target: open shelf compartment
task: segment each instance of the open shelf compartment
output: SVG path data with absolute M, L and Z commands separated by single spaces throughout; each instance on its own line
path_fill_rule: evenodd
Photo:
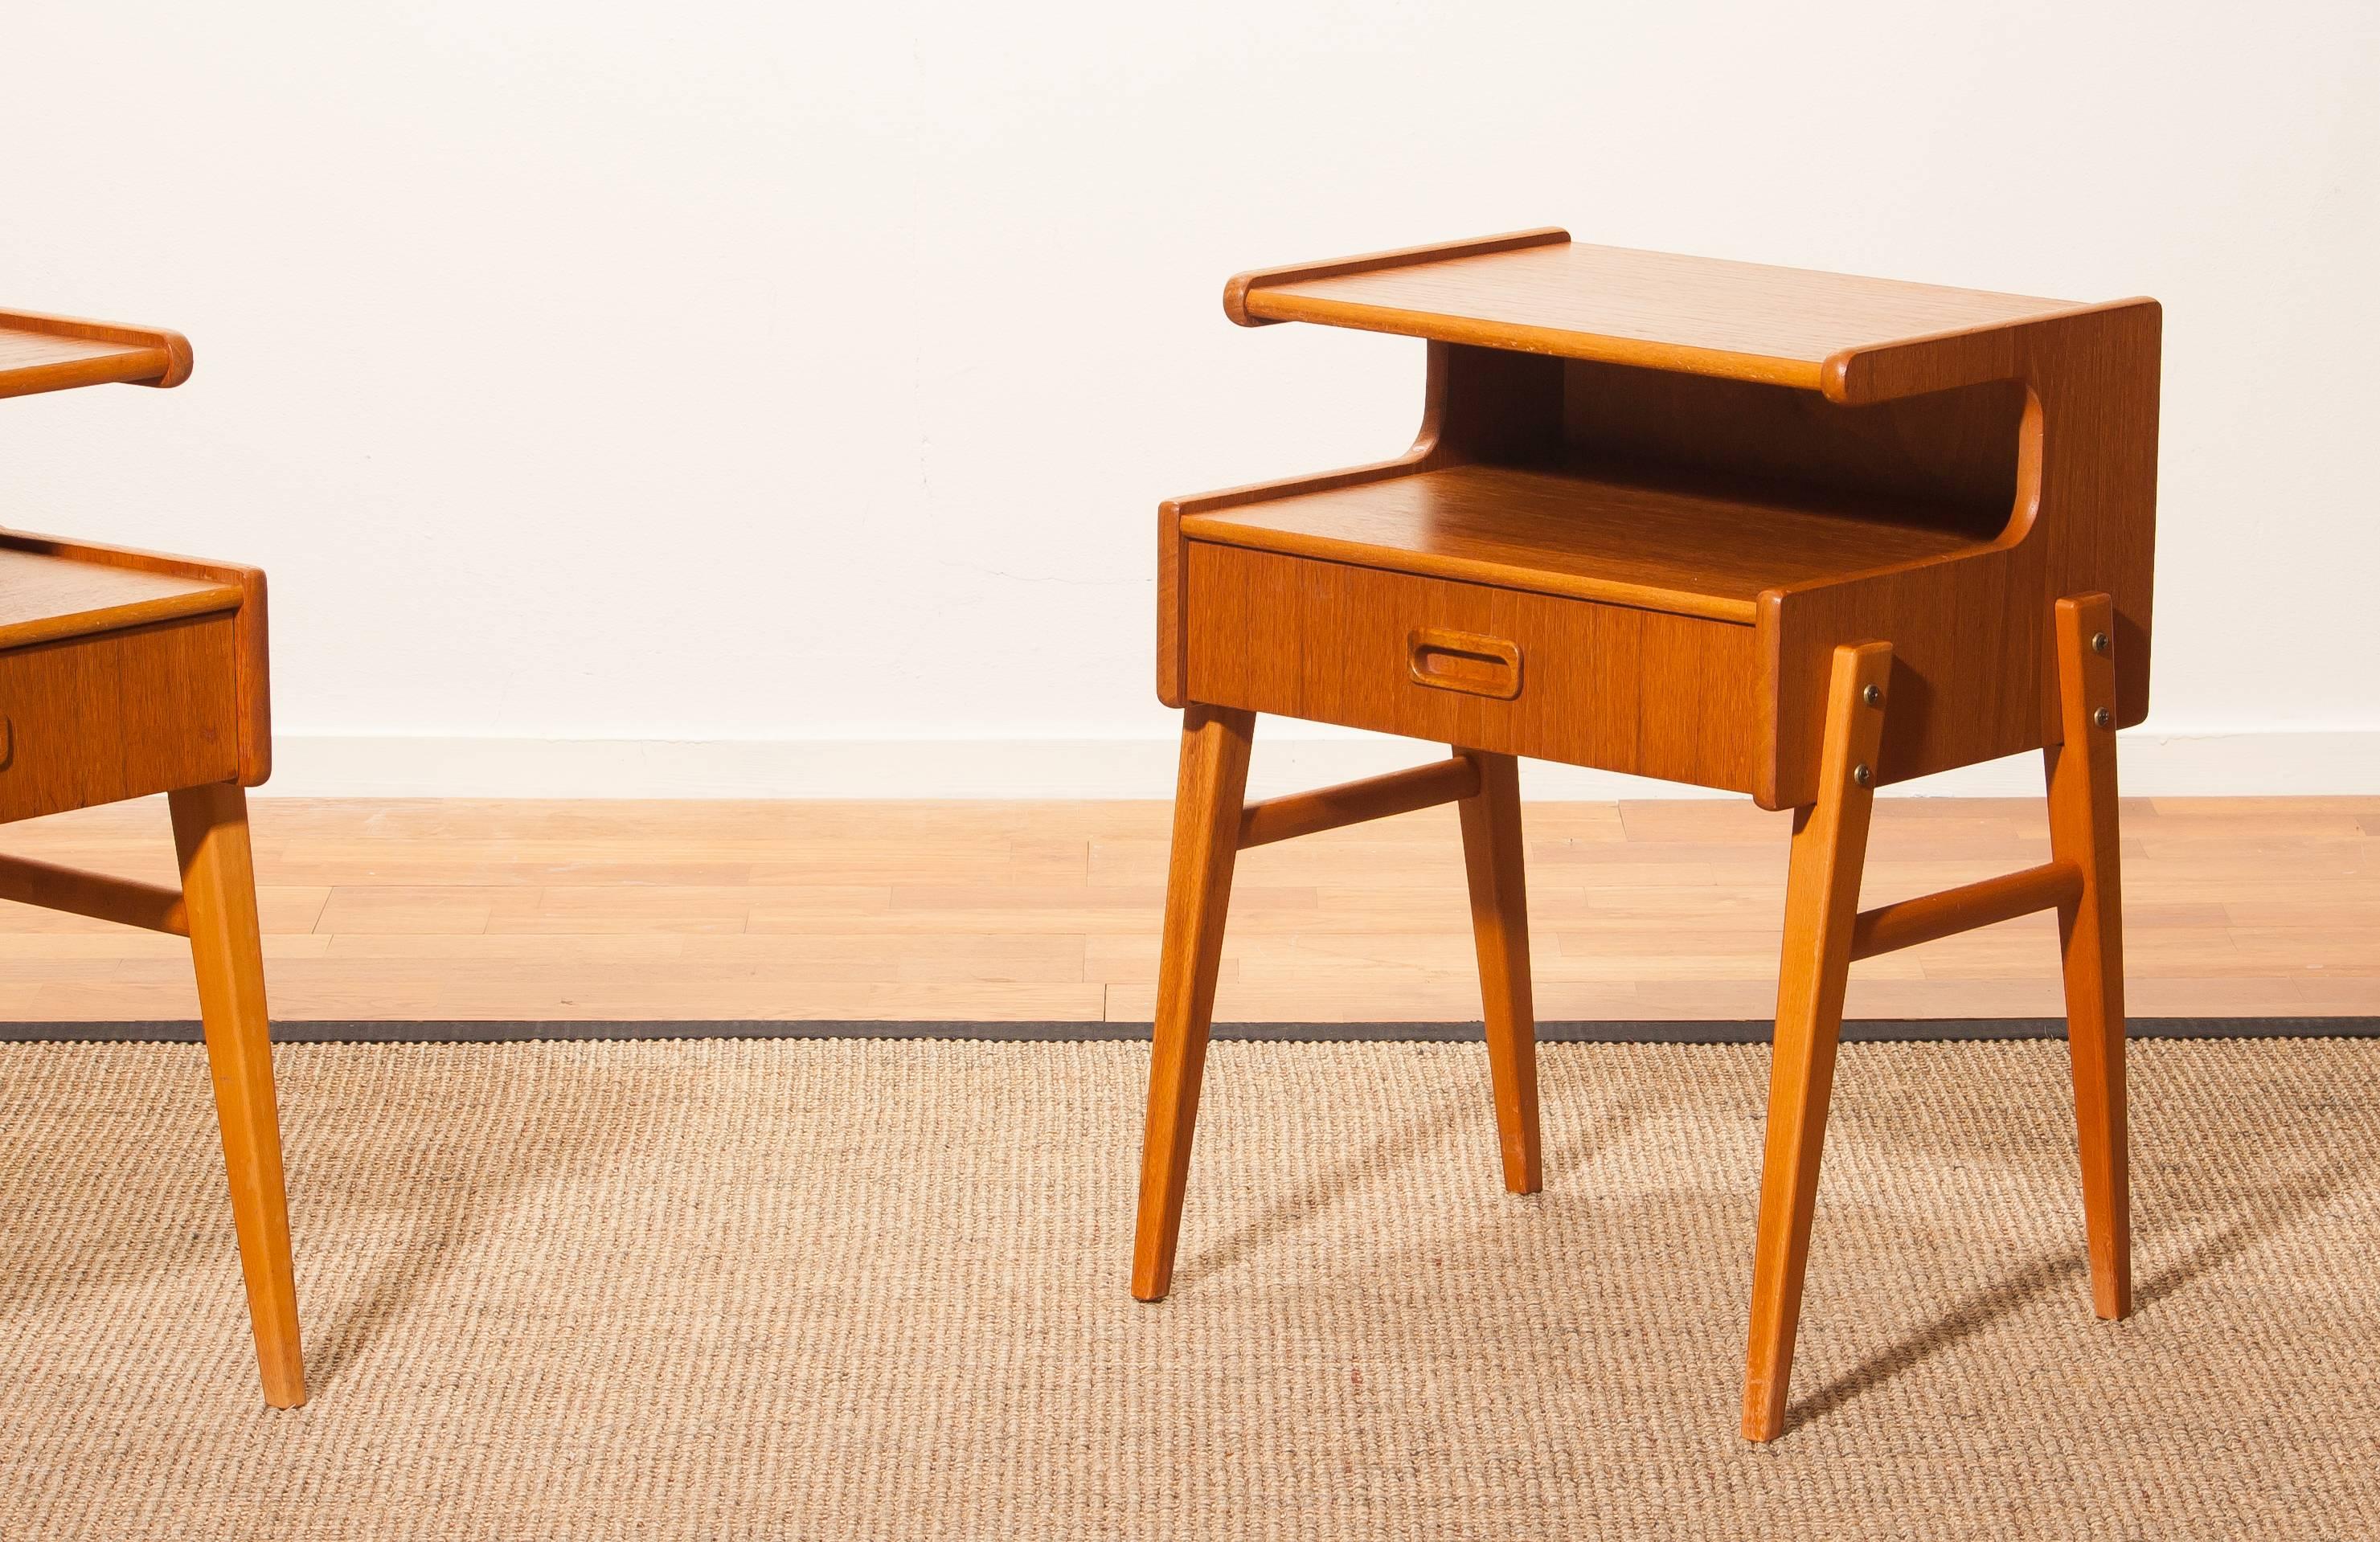
M 1756 495 L 1564 468 L 1460 465 L 1182 516 L 1184 538 L 1751 625 L 1763 589 L 1812 584 L 1983 547 L 1971 534 L 1913 523 L 1894 523 Z

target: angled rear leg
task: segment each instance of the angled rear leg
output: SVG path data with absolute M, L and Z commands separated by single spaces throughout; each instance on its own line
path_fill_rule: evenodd
M 1530 959 L 1523 856 L 1522 820 L 1515 758 L 1508 755 L 1457 749 L 1478 768 L 1479 791 L 1459 801 L 1471 910 L 1482 989 L 1485 1026 L 1506 1187 L 1514 1194 L 1535 1194 L 1541 1187 L 1541 1158 Z

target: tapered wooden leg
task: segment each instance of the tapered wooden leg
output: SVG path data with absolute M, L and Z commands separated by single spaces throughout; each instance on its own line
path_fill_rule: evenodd
M 2100 1318 L 2124 1318 L 2131 1309 L 2124 1000 L 2117 791 L 2112 606 L 2107 595 L 2058 601 L 2055 615 L 2063 744 L 2046 748 L 2053 856 L 2080 868 L 2083 881 L 2078 899 L 2059 910 L 2063 970 L 2094 1307 Z
M 237 784 L 224 783 L 175 791 L 169 799 L 180 867 L 210 1068 L 220 1123 L 240 1260 L 265 1400 L 274 1407 L 294 1408 L 306 1400 L 245 794 Z
M 1134 1257 L 1132 1293 L 1143 1301 L 1160 1300 L 1170 1289 L 1238 837 L 1255 716 L 1249 711 L 1192 704 L 1185 711 L 1177 785 Z
M 1511 755 L 1458 749 L 1478 767 L 1480 790 L 1459 803 L 1474 932 L 1482 988 L 1485 1027 L 1506 1186 L 1513 1194 L 1534 1194 L 1541 1187 L 1540 1142 L 1530 962 L 1517 762 Z
M 1817 802 L 1795 811 L 1789 872 L 1764 1165 L 1757 1228 L 1741 1431 L 1747 1439 L 1768 1440 L 1782 1428 L 1872 803 L 1869 782 L 1881 735 L 1891 655 L 1888 643 L 1839 647 L 1834 656 Z

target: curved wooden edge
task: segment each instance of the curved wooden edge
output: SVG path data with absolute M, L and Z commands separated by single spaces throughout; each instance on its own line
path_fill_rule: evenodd
M 1405 454 L 1390 459 L 1326 471 L 1288 477 L 1168 500 L 1160 504 L 1160 513 L 1178 516 L 1193 516 L 1231 508 L 1395 478 L 1427 469 L 1435 443 L 1427 436 Z
M 1391 460 L 1327 472 L 1288 478 L 1164 501 L 1159 509 L 1159 569 L 1157 586 L 1158 697 L 1162 705 L 1177 710 L 1187 709 L 1184 584 L 1187 577 L 1182 553 L 1182 517 L 1392 478 L 1426 468 L 1436 447 L 1436 437 L 1427 421 L 1420 440 L 1406 454 Z
M 188 378 L 194 368 L 194 352 L 187 338 L 178 333 L 165 332 L 164 335 L 169 360 L 168 370 L 158 379 L 145 383 L 156 388 L 170 388 L 180 384 Z
M 1254 327 L 1286 319 L 1253 314 L 1248 306 L 1250 292 L 1267 285 L 1366 273 L 1385 269 L 1570 242 L 1570 232 L 1559 227 L 1541 227 L 1459 241 L 1429 244 L 1336 259 L 1248 271 L 1235 275 L 1226 284 L 1223 298 L 1224 311 L 1237 325 Z
M 194 367 L 194 353 L 186 336 L 171 330 L 37 312 L 0 310 L 0 328 L 115 344 L 152 350 L 162 355 L 157 373 L 109 378 L 160 388 L 175 387 L 188 378 Z M 132 358 L 133 365 L 145 370 L 149 361 Z M 92 383 L 85 381 L 61 381 L 62 384 Z
M 20 363 L 0 370 L 0 398 L 25 396 L 113 383 L 152 385 L 173 364 L 164 349 L 102 344 L 87 352 L 66 355 L 38 363 Z
M 241 786 L 261 786 L 269 777 L 272 764 L 266 579 L 261 568 L 0 528 L 0 547 L 112 566 L 212 579 L 239 590 L 235 624 L 239 722 L 237 725 Z
M 2009 525 L 1992 543 L 1905 566 L 1826 579 L 1760 596 L 1756 624 L 1762 637 L 1764 735 L 1776 762 L 1756 771 L 1756 797 L 1770 807 L 1806 802 L 1822 720 L 1816 685 L 1826 648 L 1862 636 L 1891 637 L 1906 700 L 1887 726 L 1879 784 L 2041 748 L 2059 735 L 2048 597 L 2085 591 L 2113 595 L 2119 676 L 2115 725 L 2134 725 L 2146 714 L 2163 308 L 2149 298 L 2087 306 L 1999 328 L 1859 350 L 1836 358 L 1828 395 L 1856 405 L 1998 380 L 2019 380 L 2028 389 L 2017 504 Z
M 1444 440 L 1449 379 L 1455 367 L 1445 345 L 1429 346 L 1422 421 L 1407 452 L 1396 457 L 1350 467 L 1289 477 L 1164 501 L 1159 510 L 1159 570 L 1157 587 L 1157 694 L 1163 706 L 1185 710 L 1190 704 L 1186 674 L 1186 574 L 1181 522 L 1184 517 L 1283 497 L 1386 480 L 1431 468 L 1449 455 Z
M 128 603 L 109 605 L 103 610 L 49 615 L 0 626 L 0 650 L 11 650 L 111 631 L 237 610 L 245 601 L 245 592 L 235 585 L 219 583 L 208 587 Z
M 1422 419 L 1407 452 L 1390 459 L 1169 500 L 1159 508 L 1158 696 L 1165 706 L 1185 710 L 1191 701 L 1186 676 L 1186 568 L 1183 519 L 1255 503 L 1382 480 L 1494 456 L 1511 446 L 1550 431 L 1560 410 L 1559 377 L 1542 373 L 1560 367 L 1553 360 L 1433 340 L 1427 343 Z
M 2118 312 L 2137 311 L 2147 325 L 2161 332 L 2162 306 L 2154 298 L 2139 297 L 2084 306 L 2034 320 L 1946 332 L 1928 336 L 1841 350 L 1823 361 L 1817 386 L 1828 399 L 1840 405 L 1864 405 L 2004 380 L 2035 378 L 2033 353 L 2044 339 L 2082 322 Z
M 1387 308 L 1310 297 L 1257 295 L 1251 304 L 1263 307 L 1258 322 L 1301 321 L 1505 352 L 1530 354 L 1812 390 L 1819 387 L 1819 368 L 1806 361 L 1570 331 L 1562 328 L 1512 323 Z

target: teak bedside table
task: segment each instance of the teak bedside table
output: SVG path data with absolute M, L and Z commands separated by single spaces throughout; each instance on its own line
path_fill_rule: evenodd
M 1452 800 L 1461 812 L 1505 1183 L 1516 1194 L 1539 1187 L 1538 1124 L 1516 756 L 1530 756 L 1749 794 L 1793 820 L 1742 1422 L 1748 1439 L 1780 1432 L 1849 962 L 2050 907 L 2059 915 L 2094 1307 L 2109 1319 L 2131 1310 L 2115 732 L 2146 714 L 2161 310 L 2150 299 L 2088 305 L 1586 246 L 1551 229 L 1240 274 L 1226 286 L 1225 310 L 1243 326 L 1298 320 L 1427 338 L 1425 414 L 1417 443 L 1398 460 L 1167 503 L 1160 510 L 1159 697 L 1184 716 L 1134 1264 L 1134 1293 L 1156 1301 L 1170 1286 L 1232 868 L 1238 848 Z M 2038 748 L 2046 755 L 2054 860 L 2035 868 L 1864 911 L 1857 908 L 1873 791 L 1879 785 Z M 1242 807 L 1254 720 L 1262 711 L 1450 743 L 1453 758 L 1415 771 Z
M 0 897 L 189 937 L 244 1280 L 265 1400 L 285 1409 L 306 1401 L 244 788 L 266 780 L 271 757 L 263 574 L 252 569 L 0 530 L 0 822 L 166 792 L 182 880 L 180 892 L 0 856 Z M 113 382 L 174 387 L 191 372 L 191 349 L 176 333 L 0 310 L 0 398 Z

